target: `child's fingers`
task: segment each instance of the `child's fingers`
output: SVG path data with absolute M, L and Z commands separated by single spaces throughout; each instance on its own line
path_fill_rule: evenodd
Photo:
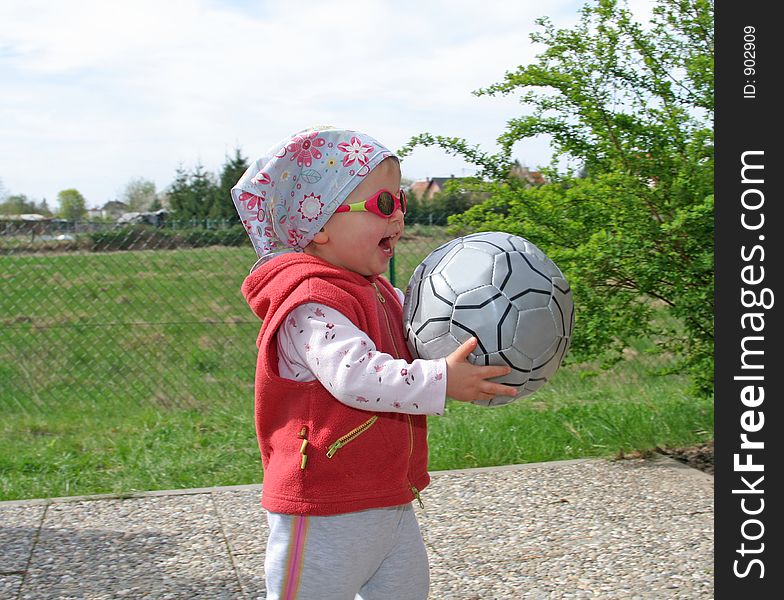
M 483 381 L 479 389 L 484 393 L 494 395 L 517 396 L 517 389 L 511 386 L 505 385 L 500 383 L 488 381 Z M 511 372 L 511 367 L 505 366 L 489 366 L 477 367 L 479 375 L 485 380 L 506 375 Z
M 479 376 L 483 379 L 489 379 L 495 377 L 499 377 L 507 375 L 511 372 L 511 367 L 504 365 L 493 365 L 491 366 L 477 366 L 478 371 L 477 372 Z
M 475 337 L 471 337 L 465 342 L 460 345 L 457 349 L 453 351 L 452 356 L 456 359 L 462 361 L 467 359 L 467 358 L 476 347 L 478 342 Z
M 501 395 L 513 397 L 517 395 L 518 391 L 516 388 L 509 386 L 495 383 L 487 382 L 483 388 L 481 392 L 493 395 L 491 396 Z

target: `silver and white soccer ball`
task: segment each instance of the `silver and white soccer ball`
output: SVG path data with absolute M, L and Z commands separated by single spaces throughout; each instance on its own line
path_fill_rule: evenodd
M 509 375 L 492 380 L 517 387 L 517 397 L 497 396 L 489 400 L 473 402 L 483 406 L 500 406 L 531 394 L 547 382 L 560 366 L 570 344 L 574 321 L 574 306 L 569 284 L 556 264 L 531 242 L 521 237 L 501 232 L 484 232 L 461 237 L 444 244 L 429 254 L 415 270 L 409 281 L 404 300 L 404 325 L 407 344 L 414 358 L 433 359 L 447 356 L 472 336 L 478 339 L 477 347 L 468 358 L 472 363 L 483 365 L 508 365 L 513 369 Z

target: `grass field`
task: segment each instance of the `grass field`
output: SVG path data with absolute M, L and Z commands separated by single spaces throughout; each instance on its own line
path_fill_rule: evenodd
M 185 250 L 0 256 L 0 412 L 0 500 L 250 483 L 262 480 L 253 425 L 253 376 L 257 323 L 240 296 L 239 286 L 253 257 L 250 248 L 211 248 Z M 686 445 L 713 439 L 713 402 L 686 397 L 686 381 L 677 375 L 655 376 L 668 359 L 653 353 L 646 339 L 627 352 L 631 358 L 605 373 L 588 364 L 567 364 L 535 395 L 507 406 L 491 409 L 451 402 L 445 417 L 430 419 L 431 466 L 434 470 L 609 455 L 661 446 Z M 414 265 L 446 238 L 441 231 L 412 237 L 399 247 L 396 284 L 403 288 Z

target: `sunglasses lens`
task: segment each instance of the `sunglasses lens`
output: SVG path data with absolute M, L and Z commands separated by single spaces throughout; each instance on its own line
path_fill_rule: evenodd
M 394 210 L 395 203 L 394 199 L 390 193 L 386 192 L 381 192 L 377 198 L 377 205 L 380 212 L 385 215 L 388 216 L 392 214 Z
M 401 205 L 401 209 L 404 214 L 407 212 L 407 198 L 404 191 L 401 189 L 399 193 L 400 201 Z

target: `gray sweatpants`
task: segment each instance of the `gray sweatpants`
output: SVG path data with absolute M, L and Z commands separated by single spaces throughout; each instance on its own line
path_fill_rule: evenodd
M 414 511 L 409 503 L 401 506 L 328 516 L 309 516 L 266 513 L 270 529 L 265 562 L 267 600 L 398 600 L 423 600 L 427 598 L 429 586 L 429 568 L 426 550 Z

